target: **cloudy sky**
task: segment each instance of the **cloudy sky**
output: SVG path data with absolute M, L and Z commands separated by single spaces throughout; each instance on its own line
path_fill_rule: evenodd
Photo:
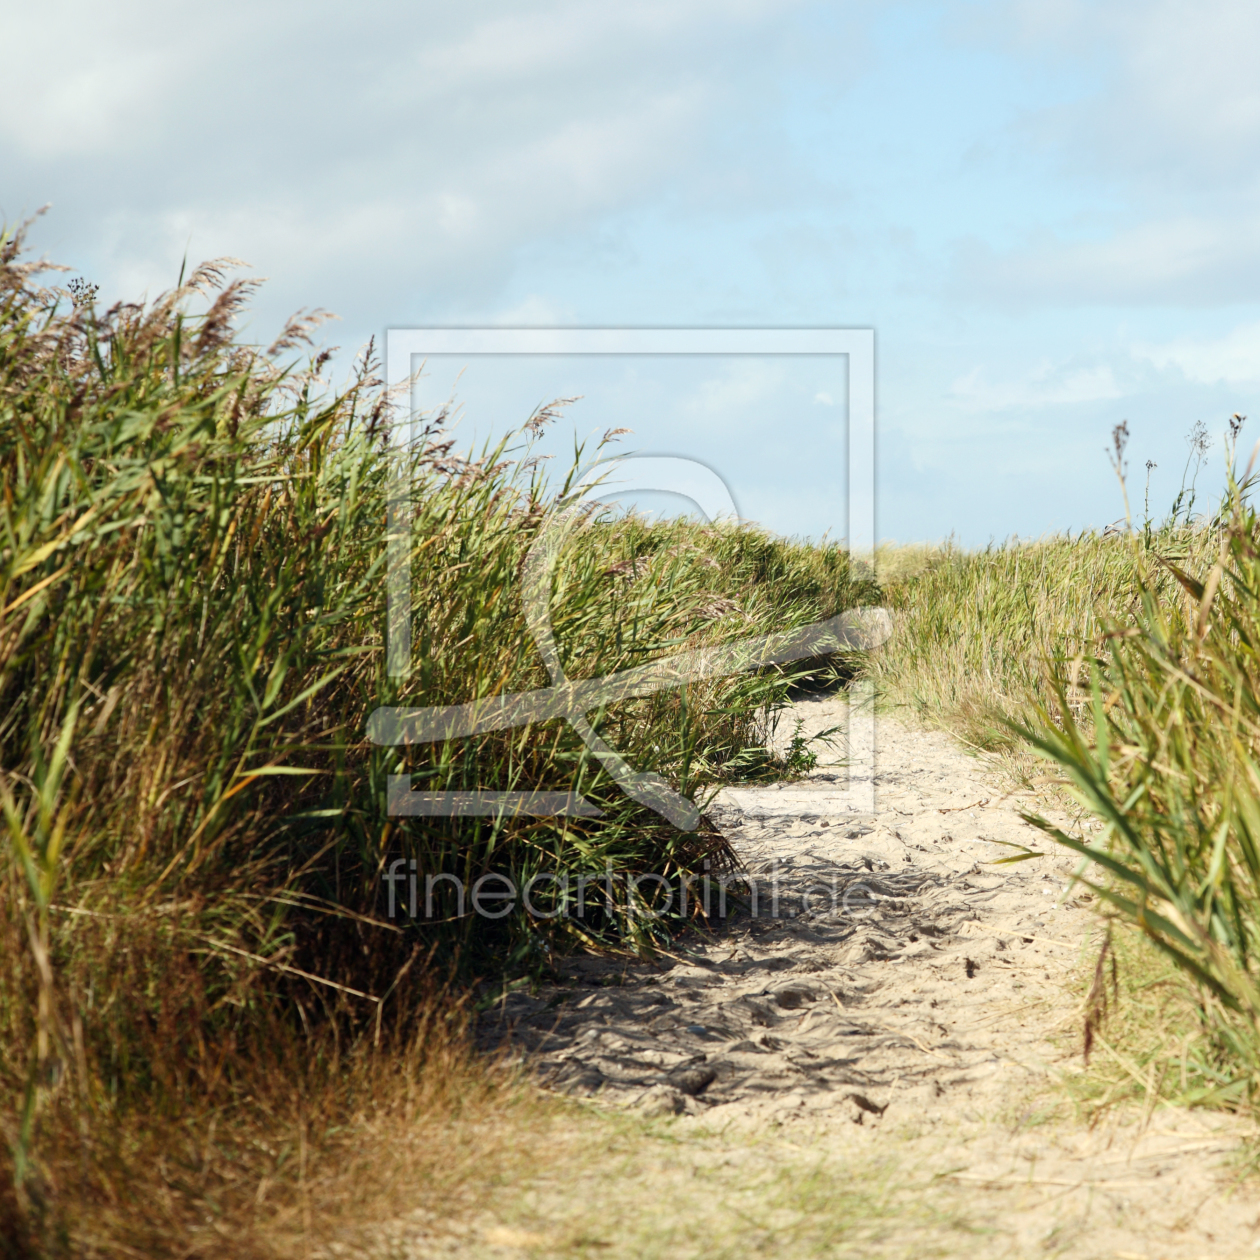
M 348 351 L 387 327 L 409 325 L 874 327 L 878 351 L 878 533 L 905 541 L 956 535 L 968 544 L 1111 522 L 1123 509 L 1103 451 L 1114 423 L 1129 420 L 1134 482 L 1153 459 L 1152 507 L 1164 507 L 1176 492 L 1195 420 L 1217 436 L 1204 479 L 1219 482 L 1220 434 L 1231 411 L 1253 412 L 1251 440 L 1260 432 L 1260 6 L 1235 0 L 1018 0 L 896 4 L 861 0 L 478 0 L 478 4 L 223 0 L 211 7 L 154 0 L 48 0 L 8 10 L 0 58 L 0 217 L 11 222 L 51 202 L 33 238 L 36 249 L 96 280 L 110 299 L 168 288 L 183 259 L 235 254 L 268 279 L 250 326 L 265 341 L 294 308 L 323 305 L 340 315 L 329 336 Z M 844 533 L 843 421 L 810 382 L 760 362 L 716 364 L 626 402 L 623 374 L 585 381 L 566 436 L 601 431 L 608 417 L 640 413 L 628 445 L 701 457 L 729 478 L 744 512 L 785 533 Z M 479 414 L 467 398 L 472 437 L 525 417 Z

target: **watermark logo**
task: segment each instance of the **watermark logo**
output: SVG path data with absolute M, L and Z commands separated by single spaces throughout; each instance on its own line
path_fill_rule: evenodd
M 450 706 L 378 708 L 369 718 L 368 737 L 376 745 L 397 746 L 443 741 L 559 718 L 566 720 L 625 794 L 687 832 L 699 826 L 699 809 L 658 775 L 637 771 L 595 733 L 585 714 L 604 705 L 697 681 L 879 644 L 892 630 L 885 609 L 856 608 L 832 619 L 785 633 L 747 637 L 726 645 L 684 652 L 637 668 L 594 679 L 574 681 L 564 675 L 550 617 L 551 574 L 564 543 L 589 506 L 587 496 L 633 466 L 636 476 L 631 487 L 616 485 L 616 494 L 663 491 L 688 497 L 708 520 L 740 520 L 730 490 L 717 474 L 700 461 L 674 456 L 626 456 L 602 461 L 585 470 L 568 495 L 551 509 L 530 549 L 523 569 L 522 600 L 527 624 L 550 676 L 551 687 Z M 874 454 L 873 333 L 864 330 L 493 330 L 391 330 L 387 342 L 387 376 L 392 386 L 408 379 L 415 354 L 626 353 L 749 353 L 846 354 L 849 359 L 849 548 L 856 563 L 871 562 L 874 544 Z M 387 804 L 390 816 L 531 815 L 600 816 L 601 810 L 578 794 L 540 791 L 421 792 L 411 789 L 408 775 L 390 775 Z M 388 593 L 387 661 L 391 676 L 405 677 L 411 664 L 410 487 L 400 477 L 392 488 L 387 529 Z M 860 695 L 850 704 L 850 789 L 873 798 L 873 716 Z M 398 445 L 406 449 L 412 439 L 411 423 L 394 426 Z
M 891 899 L 849 871 L 801 887 L 785 886 L 777 861 L 764 875 L 724 872 L 681 873 L 674 881 L 655 873 L 580 872 L 540 872 L 519 883 L 506 873 L 484 873 L 469 884 L 453 873 L 421 873 L 416 859 L 395 858 L 380 876 L 386 889 L 386 915 L 391 921 L 403 917 L 431 921 L 450 910 L 457 919 L 470 915 L 497 921 L 523 907 L 533 920 L 586 919 L 591 911 L 631 911 L 640 920 L 660 919 L 675 913 L 685 920 L 694 909 L 708 919 L 725 919 L 735 905 L 752 917 L 794 917 L 863 920 L 877 913 L 879 903 Z

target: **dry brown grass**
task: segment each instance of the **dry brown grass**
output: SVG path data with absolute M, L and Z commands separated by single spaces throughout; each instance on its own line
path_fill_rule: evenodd
M 573 1107 L 538 1094 L 503 1067 L 477 1060 L 456 1028 L 448 1025 L 402 1046 L 358 1044 L 347 1052 L 290 1038 L 237 1059 L 230 1084 L 158 1112 L 99 1112 L 88 1125 L 77 1108 L 50 1108 L 41 1118 L 40 1178 L 26 1183 L 27 1212 L 8 1212 L 9 1255 L 261 1257 L 306 1256 L 335 1242 L 360 1245 L 383 1222 L 420 1208 L 455 1221 L 481 1207 L 496 1183 L 528 1181 L 531 1171 L 562 1157 L 573 1135 Z M 40 1215 L 56 1207 L 55 1230 Z

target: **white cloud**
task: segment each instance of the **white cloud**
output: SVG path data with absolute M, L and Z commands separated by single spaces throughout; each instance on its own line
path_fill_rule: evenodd
M 501 0 L 467 6 L 395 0 L 363 6 L 288 0 L 261 6 L 226 0 L 208 11 L 145 0 L 104 7 L 81 0 L 52 0 L 7 15 L 0 65 L 7 105 L 0 119 L 1 219 L 54 202 L 38 240 L 73 239 L 111 296 L 170 285 L 183 255 L 236 254 L 283 281 L 285 307 L 317 301 L 343 306 L 349 291 L 364 307 L 343 312 L 350 321 L 377 324 L 438 304 L 449 313 L 484 311 L 514 267 L 518 250 L 548 237 L 570 240 L 604 215 L 639 203 L 701 166 L 709 135 L 775 89 L 746 71 L 773 49 L 785 16 L 806 0 L 650 0 L 630 5 L 594 5 L 575 0 L 538 0 L 527 8 Z
M 1165 189 L 1222 178 L 1229 186 L 1254 185 L 1260 146 L 1260 8 L 1249 0 L 1111 0 L 1105 5 L 1070 0 L 1018 0 L 986 7 L 987 23 L 968 23 L 974 33 L 986 29 L 1024 56 L 1056 59 L 1094 89 L 1078 94 L 1075 102 L 1044 111 L 1038 119 L 1048 139 L 1058 135 L 1081 158 L 1092 159 L 1101 171 L 1124 175 L 1143 174 Z
M 975 239 L 958 246 L 950 291 L 962 300 L 989 299 L 1019 305 L 1057 305 L 1174 303 L 1188 306 L 1254 300 L 1260 289 L 1260 218 L 1239 217 L 1235 220 L 1188 215 L 1158 218 L 1118 228 L 1104 239 L 1070 241 L 1057 233 L 1041 232 L 1025 246 L 1001 252 Z
M 1016 247 L 999 249 L 974 241 L 959 248 L 952 291 L 1017 304 L 1199 304 L 1253 300 L 1260 285 L 1260 7 L 1250 0 L 1111 0 L 1105 5 L 1066 0 L 1020 0 L 961 9 L 956 31 L 965 39 L 998 44 L 1030 69 L 1048 67 L 1072 88 L 1055 104 L 1024 112 L 1011 137 L 1049 161 L 1057 177 L 1056 195 L 1078 206 L 1073 226 L 1035 229 Z
M 489 323 L 508 328 L 525 327 L 548 328 L 571 326 L 577 323 L 576 312 L 570 307 L 559 305 L 545 295 L 530 294 L 520 301 L 496 311 Z
M 0 136 L 12 149 L 41 162 L 94 157 L 127 146 L 178 94 L 180 80 L 188 75 L 188 40 L 183 38 L 173 47 L 160 36 L 169 32 L 169 18 L 161 21 L 158 8 L 125 3 L 117 6 L 90 5 L 70 0 L 48 0 L 47 4 L 9 7 L 5 14 L 5 38 L 0 47 L 0 79 L 6 84 L 6 105 L 0 116 Z
M 772 358 L 750 358 L 736 361 L 724 367 L 720 373 L 706 380 L 682 401 L 680 409 L 683 414 L 699 418 L 729 420 L 744 419 L 750 411 L 781 399 L 789 382 L 787 370 Z
M 1260 382 L 1260 323 L 1249 323 L 1237 327 L 1224 337 L 1215 339 L 1181 338 L 1161 344 L 1138 344 L 1133 347 L 1134 357 L 1145 360 L 1160 370 L 1176 369 L 1188 380 L 1204 384 L 1243 384 Z
M 1014 408 L 1028 409 L 1122 398 L 1123 392 L 1110 365 L 1102 364 L 1086 367 L 1074 367 L 1043 362 L 1031 372 L 1020 377 L 999 381 L 991 380 L 984 368 L 978 366 L 953 382 L 948 391 L 949 397 L 968 411 L 998 411 Z

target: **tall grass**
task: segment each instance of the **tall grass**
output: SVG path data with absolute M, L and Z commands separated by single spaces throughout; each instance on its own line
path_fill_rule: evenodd
M 1081 655 L 1090 653 L 1113 616 L 1129 616 L 1139 608 L 1148 583 L 1158 599 L 1165 599 L 1177 585 L 1169 570 L 1138 566 L 1131 537 L 1085 530 L 1082 534 L 1003 543 L 972 552 L 949 544 L 936 548 L 887 549 L 880 563 L 885 602 L 896 612 L 896 639 L 869 662 L 869 672 L 877 684 L 882 704 L 929 725 L 951 730 L 976 747 L 1018 755 L 1021 744 L 1006 725 L 1048 695 L 1051 662 L 1061 656 L 1070 662 L 1065 696 L 1078 713 L 1089 690 L 1081 674 Z M 1143 544 L 1193 566 L 1211 545 L 1201 530 L 1173 520 L 1140 536 Z
M 1122 939 L 1113 942 L 1134 974 L 1120 988 L 1135 994 L 1168 991 L 1170 965 L 1183 979 L 1182 994 L 1161 1000 L 1159 1021 L 1136 1009 L 1106 1035 L 1134 1041 L 1118 1050 L 1101 1037 L 1099 1022 L 1107 1005 L 1098 985 L 1086 1015 L 1086 1044 L 1100 1040 L 1118 1072 L 1096 1101 L 1131 1089 L 1201 1102 L 1254 1103 L 1260 1078 L 1260 983 L 1256 955 L 1260 924 L 1260 741 L 1260 518 L 1247 500 L 1247 479 L 1231 481 L 1221 507 L 1211 518 L 1193 518 L 1193 481 L 1162 525 L 1005 545 L 971 553 L 948 547 L 895 556 L 885 598 L 899 612 L 897 637 L 872 664 L 885 704 L 957 733 L 978 748 L 999 752 L 1016 777 L 1027 782 L 1049 762 L 1068 798 L 1099 825 L 1090 839 L 1034 818 L 1056 841 L 1086 859 L 1084 878 L 1115 925 L 1132 927 L 1164 961 Z M 1205 433 L 1200 425 L 1191 434 L 1192 456 L 1203 456 Z M 1166 1044 L 1169 1011 L 1175 1011 L 1177 1045 Z M 1117 429 L 1116 466 L 1120 471 L 1125 431 Z
M 1078 799 L 1105 825 L 1100 839 L 1089 844 L 1042 821 L 1040 825 L 1059 842 L 1087 858 L 1101 875 L 1086 881 L 1122 919 L 1132 923 L 1192 981 L 1198 991 L 1203 1022 L 1220 1051 L 1206 1095 L 1233 1102 L 1254 1101 L 1260 1078 L 1260 657 L 1260 518 L 1233 477 L 1221 513 L 1203 533 L 1200 563 L 1189 566 L 1156 547 L 1132 549 L 1141 603 L 1128 615 L 1109 614 L 1103 622 L 1098 650 L 1084 662 L 1090 696 L 1088 725 L 1079 719 L 1066 694 L 1078 671 L 1061 655 L 1050 670 L 1051 694 L 1021 729 L 1028 742 L 1065 772 Z
M 1042 685 L 1043 661 L 1064 643 L 1076 652 L 1097 634 L 1096 607 L 1099 602 L 1126 602 L 1134 590 L 1131 552 L 1118 538 L 1087 534 L 1074 538 L 1051 538 L 1031 543 L 1013 542 L 972 552 L 948 546 L 919 559 L 920 573 L 888 580 L 887 600 L 897 619 L 896 645 L 873 661 L 872 669 L 884 703 L 906 708 L 919 721 L 950 728 L 978 746 L 991 747 L 1004 740 L 997 713 L 1017 714 Z
M 624 796 L 567 725 L 555 722 L 403 750 L 370 746 L 366 718 L 378 704 L 447 705 L 548 683 L 520 607 L 520 566 L 556 497 L 529 457 L 541 414 L 500 448 L 462 459 L 438 425 L 403 455 L 411 485 L 414 672 L 402 682 L 387 677 L 383 652 L 385 529 L 392 465 L 388 404 L 369 351 L 343 391 L 323 389 L 318 355 L 304 369 L 282 363 L 311 338 L 312 320 L 294 320 L 268 350 L 241 343 L 232 326 L 250 291 L 212 263 L 151 305 L 96 310 L 91 287 L 42 288 L 17 231 L 0 234 L 0 801 L 5 821 L 0 859 L 0 1126 L 9 1170 L 0 1183 L 0 1234 L 73 1251 L 91 1204 L 124 1201 L 155 1131 L 231 1114 L 241 1134 L 275 1088 L 291 1098 L 296 1062 L 306 1063 L 311 1098 L 361 1055 L 425 1056 L 459 1040 L 463 1007 L 447 983 L 545 968 L 552 950 L 597 943 L 645 948 L 670 926 L 623 897 L 586 921 L 532 916 L 524 906 L 498 921 L 440 906 L 434 922 L 389 919 L 379 876 L 388 861 L 414 858 L 422 875 L 508 873 L 519 883 L 543 869 L 678 876 L 730 858 L 710 827 L 683 834 Z M 554 576 L 551 613 L 569 677 L 601 675 L 677 649 L 814 622 L 867 598 L 840 549 L 793 545 L 750 529 L 618 520 L 595 512 L 566 547 Z M 598 731 L 634 764 L 689 794 L 767 765 L 766 736 L 792 675 L 772 669 L 621 703 L 593 717 Z M 602 818 L 390 818 L 385 807 L 386 778 L 402 770 L 428 790 L 519 788 L 580 792 L 603 809 Z

